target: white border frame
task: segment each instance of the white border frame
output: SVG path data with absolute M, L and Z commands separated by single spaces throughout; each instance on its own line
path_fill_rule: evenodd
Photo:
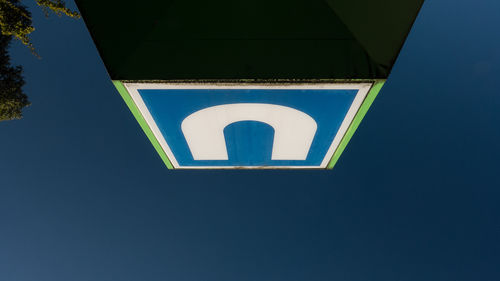
M 374 83 L 325 83 L 303 84 L 286 84 L 224 83 L 219 84 L 215 83 L 208 83 L 204 84 L 196 83 L 123 83 L 133 100 L 145 120 L 175 169 L 232 169 L 236 168 L 255 169 L 260 169 L 264 168 L 269 169 L 325 169 L 329 163 L 332 157 L 366 97 Z M 180 166 L 148 109 L 141 97 L 138 91 L 140 89 L 159 89 L 163 90 L 174 89 L 340 89 L 354 89 L 358 91 L 341 125 L 321 163 L 319 166 Z

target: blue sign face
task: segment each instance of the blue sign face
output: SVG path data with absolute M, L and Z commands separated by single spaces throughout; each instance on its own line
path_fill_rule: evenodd
M 176 168 L 228 168 L 235 167 L 318 168 L 326 166 L 346 130 L 369 89 L 369 84 L 347 84 L 328 87 L 246 87 L 241 85 L 230 87 L 197 87 L 189 88 L 190 85 L 162 88 L 163 84 L 128 84 L 127 88 L 147 121 L 162 141 L 165 151 Z

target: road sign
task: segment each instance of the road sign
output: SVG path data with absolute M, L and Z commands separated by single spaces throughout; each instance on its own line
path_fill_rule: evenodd
M 145 4 L 141 1 L 127 0 L 117 1 L 75 0 L 113 82 L 159 154 L 169 168 L 332 168 L 349 141 L 389 74 L 424 0 L 264 0 L 176 1 L 152 0 Z
M 138 83 L 123 83 L 118 86 L 144 120 L 152 138 L 158 143 L 158 151 L 169 159 L 169 164 L 174 168 L 192 169 L 211 168 L 327 168 L 343 140 L 350 128 L 353 130 L 353 122 L 358 114 L 363 114 L 361 108 L 369 106 L 368 94 L 373 87 L 373 83 L 269 84 L 232 84 Z

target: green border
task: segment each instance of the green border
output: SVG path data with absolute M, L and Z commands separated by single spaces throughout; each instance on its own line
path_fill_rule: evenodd
M 343 151 L 344 151 L 348 143 L 354 134 L 370 107 L 386 81 L 387 80 L 377 80 L 373 85 L 370 90 L 358 111 L 348 129 L 341 142 L 337 148 L 328 165 L 326 169 L 333 169 Z
M 174 169 L 174 168 L 163 149 L 151 130 L 146 121 L 140 112 L 129 93 L 121 81 L 113 80 L 112 82 L 129 108 L 132 113 L 156 150 L 164 162 L 168 169 Z

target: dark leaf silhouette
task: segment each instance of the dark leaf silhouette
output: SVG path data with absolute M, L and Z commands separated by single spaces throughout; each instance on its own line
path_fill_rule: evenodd
M 17 39 L 29 48 L 35 56 L 39 57 L 31 41 L 29 36 L 35 29 L 32 23 L 31 13 L 27 9 L 19 0 L 0 0 L 0 121 L 22 118 L 22 109 L 30 104 L 27 95 L 23 92 L 22 88 L 25 83 L 22 73 L 22 66 L 12 66 L 10 62 L 10 57 L 8 53 L 9 44 L 13 38 Z M 36 0 L 36 4 L 41 7 L 48 17 L 50 11 L 54 12 L 57 16 L 66 15 L 73 18 L 80 18 L 78 13 L 67 8 L 64 1 L 60 0 Z

